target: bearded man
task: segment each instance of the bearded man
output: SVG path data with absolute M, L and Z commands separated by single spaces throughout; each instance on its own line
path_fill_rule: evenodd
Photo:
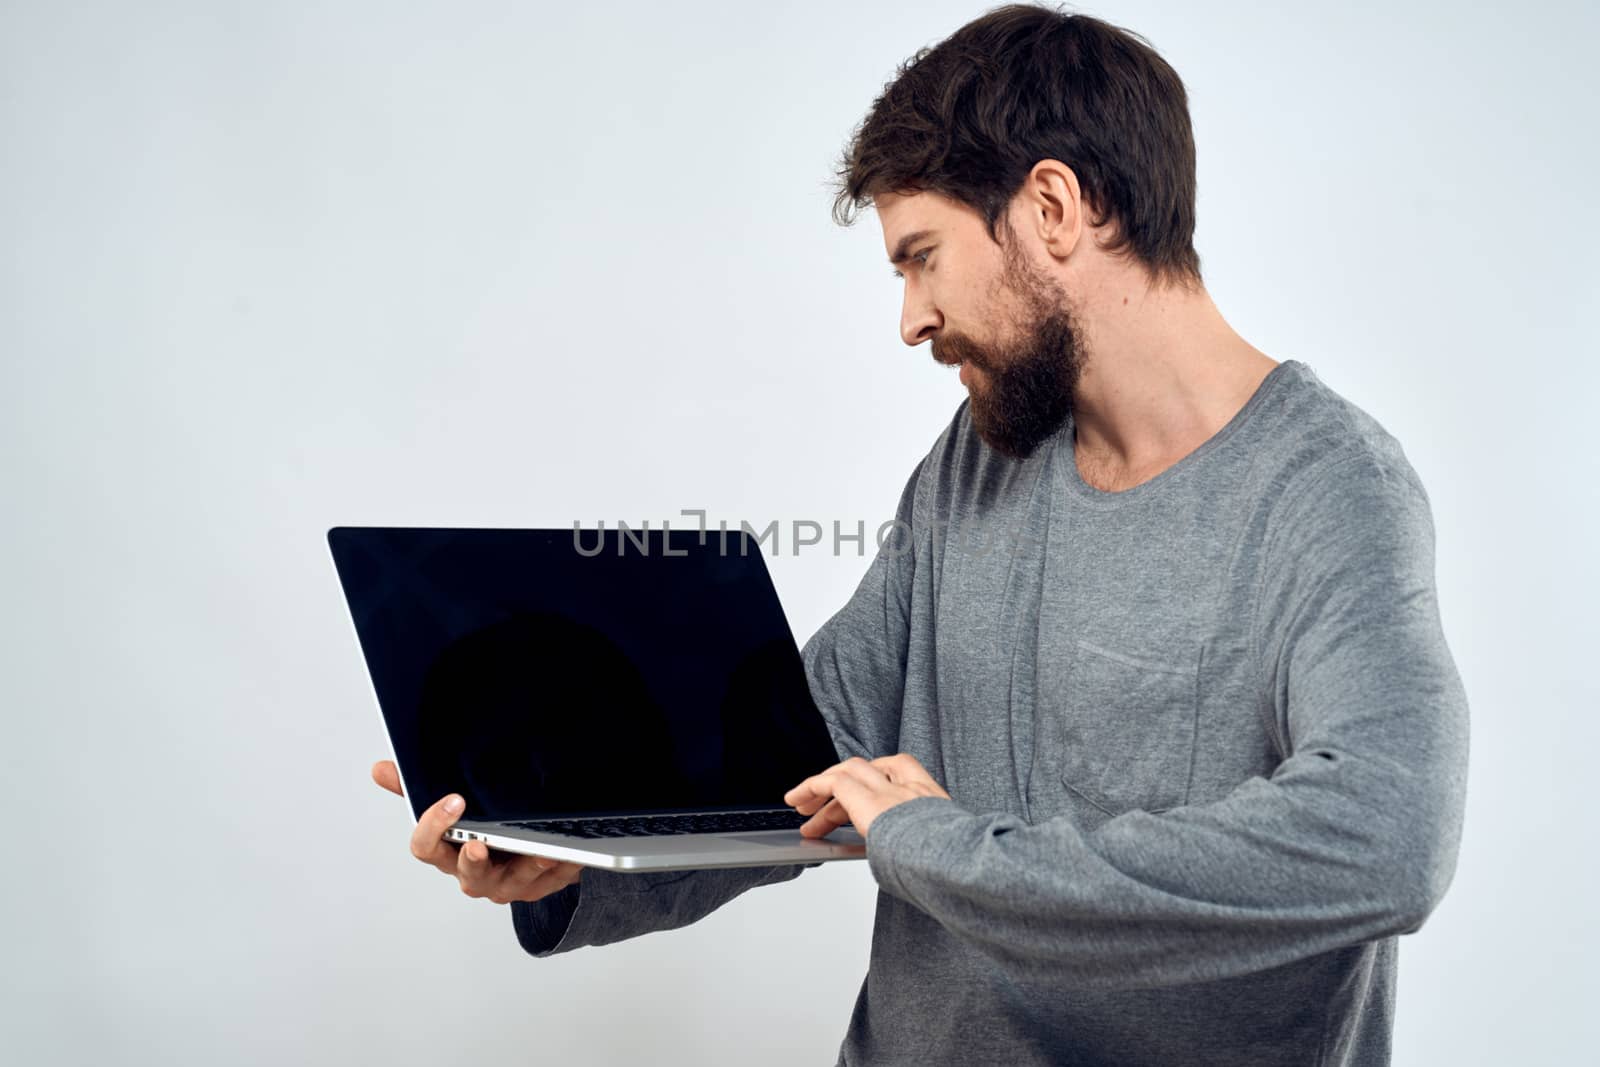
M 875 102 L 844 157 L 836 219 L 871 203 L 904 291 L 900 336 L 958 372 L 968 394 L 905 484 L 895 516 L 910 536 L 883 544 L 850 600 L 804 646 L 806 677 L 842 758 L 789 791 L 812 836 L 850 823 L 864 836 L 878 895 L 870 965 L 840 1050 L 839 1064 L 1371 1065 L 1389 1063 L 1398 936 L 1419 929 L 1453 878 L 1464 806 L 1468 704 L 1438 618 L 1431 503 L 1397 440 L 1298 360 L 1273 360 L 1233 331 L 1206 293 L 1195 248 L 1195 155 L 1184 87 L 1175 72 L 1137 35 L 1088 17 L 1017 4 L 990 12 L 906 64 Z M 524 857 L 493 863 L 484 845 L 440 840 L 456 816 L 441 799 L 419 821 L 411 849 L 475 896 L 510 904 L 521 945 L 537 957 L 688 925 L 748 889 L 797 877 L 802 865 L 639 875 Z M 373 775 L 399 791 L 387 761 Z

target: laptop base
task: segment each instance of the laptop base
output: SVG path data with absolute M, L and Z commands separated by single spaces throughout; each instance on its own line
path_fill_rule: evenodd
M 866 843 L 852 826 L 839 827 L 824 838 L 805 838 L 796 830 L 774 830 L 591 839 L 526 831 L 503 823 L 462 820 L 453 825 L 444 835 L 445 840 L 460 843 L 481 839 L 492 849 L 528 855 L 536 855 L 617 871 L 664 871 L 801 864 L 866 858 Z

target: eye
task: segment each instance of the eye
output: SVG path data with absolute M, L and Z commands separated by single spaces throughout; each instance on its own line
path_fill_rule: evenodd
M 926 266 L 927 256 L 931 254 L 931 248 L 915 254 L 910 257 L 912 260 L 917 261 Z M 898 279 L 905 277 L 899 270 L 892 270 L 892 276 Z

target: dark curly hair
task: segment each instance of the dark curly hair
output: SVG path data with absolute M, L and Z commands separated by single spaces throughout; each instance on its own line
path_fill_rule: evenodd
M 1117 224 L 1105 251 L 1134 257 L 1154 284 L 1201 285 L 1200 259 L 1192 244 L 1195 224 L 1195 150 L 1185 88 L 1178 75 L 1141 36 L 1095 18 L 1035 4 L 1011 4 L 988 11 L 934 47 L 924 47 L 902 64 L 855 131 L 840 163 L 833 217 L 841 226 L 853 224 L 852 214 L 880 195 L 933 191 L 978 211 L 996 244 L 1006 208 L 1038 161 L 1052 157 L 1073 168 L 1096 227 L 1113 218 Z

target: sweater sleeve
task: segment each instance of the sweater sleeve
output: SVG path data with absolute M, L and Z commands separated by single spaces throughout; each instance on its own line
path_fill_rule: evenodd
M 894 752 L 908 641 L 909 583 L 913 563 L 911 515 L 916 483 L 923 465 L 919 462 L 906 484 L 897 507 L 895 528 L 889 532 L 850 600 L 812 636 L 801 653 L 810 691 L 829 728 L 840 760 L 856 755 L 868 758 Z M 676 929 L 694 922 L 750 888 L 791 880 L 815 864 L 667 872 L 622 872 L 587 867 L 578 882 L 538 901 L 511 903 L 514 927 L 523 949 L 540 958 L 584 946 L 609 944 L 658 930 Z
M 1256 630 L 1261 676 L 1272 692 L 1288 755 L 1268 777 L 1249 777 L 1221 800 L 1159 812 L 1128 811 L 1086 832 L 1067 815 L 1028 825 L 1011 813 L 973 814 L 946 798 L 918 797 L 882 813 L 869 828 L 868 862 L 879 885 L 1018 972 L 1085 989 L 1146 988 L 1231 977 L 1419 928 L 1453 878 L 1464 806 L 1468 711 L 1464 689 L 1441 630 L 1434 573 L 1434 530 L 1429 501 L 1409 465 L 1364 454 L 1329 463 L 1294 483 L 1266 533 Z
M 809 639 L 802 653 L 809 688 L 830 729 L 841 760 L 855 756 L 870 759 L 898 752 L 900 713 L 903 701 L 910 631 L 911 586 L 915 570 L 916 544 L 923 531 L 912 522 L 917 485 L 927 457 L 914 468 L 903 489 L 893 522 L 868 569 L 848 602 Z
M 660 872 L 622 872 L 599 868 L 585 868 L 579 881 L 537 902 L 512 902 L 513 925 L 521 946 L 531 955 L 540 958 L 581 947 L 610 944 L 652 932 L 680 928 L 693 923 L 749 889 L 791 880 L 820 863 Z

